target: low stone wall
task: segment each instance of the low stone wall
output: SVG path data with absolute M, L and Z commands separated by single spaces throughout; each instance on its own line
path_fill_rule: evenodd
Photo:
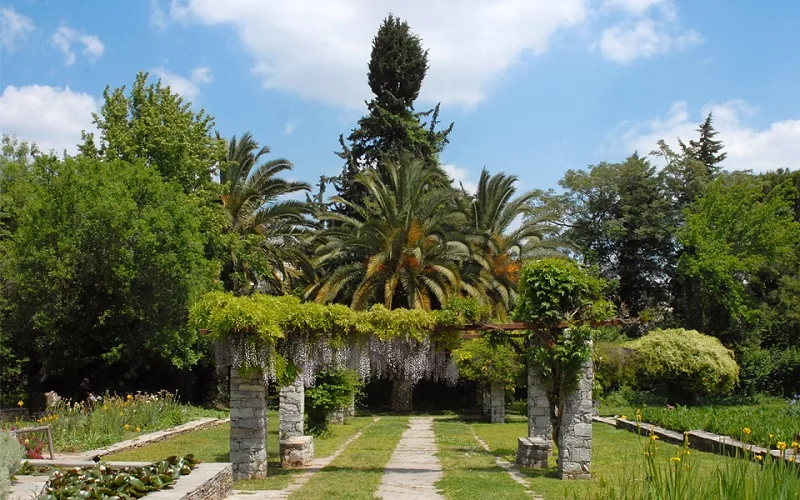
M 688 437 L 688 444 L 690 448 L 701 451 L 723 455 L 744 457 L 748 452 L 751 457 L 757 456 L 763 456 L 768 453 L 774 458 L 779 460 L 782 456 L 785 461 L 799 465 L 792 449 L 786 449 L 783 454 L 778 450 L 769 450 L 765 448 L 737 440 L 729 436 L 724 436 L 700 430 L 690 431 L 683 433 L 662 428 L 651 424 L 637 422 L 619 418 L 611 419 L 595 417 L 594 421 L 610 424 L 613 419 L 616 428 L 630 431 L 645 436 L 649 436 L 651 432 L 665 442 L 676 445 L 683 445 L 684 439 Z
M 196 420 L 171 428 L 141 435 L 135 438 L 117 443 L 101 449 L 90 450 L 79 454 L 76 459 L 82 459 L 89 460 L 96 457 L 100 457 L 140 447 L 164 440 L 185 433 L 201 430 L 228 422 L 231 419 L 220 419 L 209 417 Z

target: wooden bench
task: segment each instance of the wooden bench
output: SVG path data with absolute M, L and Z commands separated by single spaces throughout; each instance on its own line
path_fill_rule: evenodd
M 10 431 L 13 435 L 17 436 L 21 434 L 31 434 L 37 432 L 46 431 L 48 443 L 48 447 L 50 455 L 50 459 L 54 460 L 53 446 L 52 441 L 51 427 L 48 425 L 43 426 L 27 427 L 25 428 L 17 429 Z

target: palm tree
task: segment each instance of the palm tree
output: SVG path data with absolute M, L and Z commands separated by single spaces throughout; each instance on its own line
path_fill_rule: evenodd
M 368 170 L 358 175 L 355 180 L 369 193 L 364 205 L 333 197 L 333 202 L 345 205 L 354 216 L 338 213 L 327 213 L 319 216 L 332 224 L 320 236 L 321 243 L 316 252 L 317 263 L 331 272 L 308 290 L 307 296 L 319 302 L 347 302 L 355 309 L 364 309 L 374 303 L 382 303 L 388 308 L 402 307 L 429 310 L 442 304 L 462 289 L 458 263 L 468 258 L 469 248 L 457 229 L 466 222 L 464 214 L 457 210 L 457 192 L 444 183 L 439 169 L 425 168 L 421 162 L 413 161 L 402 166 L 392 163 L 386 164 L 382 175 L 375 170 Z
M 277 159 L 261 162 L 262 158 L 270 152 L 269 146 L 260 147 L 249 132 L 238 138 L 234 135 L 227 143 L 227 157 L 220 169 L 220 182 L 223 186 L 221 199 L 227 213 L 228 245 L 229 258 L 223 269 L 223 278 L 226 288 L 238 294 L 250 293 L 260 285 L 273 293 L 285 293 L 295 278 L 303 272 L 310 273 L 311 268 L 303 248 L 303 240 L 311 223 L 307 217 L 311 209 L 305 202 L 280 198 L 311 189 L 307 183 L 287 180 L 276 176 L 282 172 L 292 170 L 292 164 L 286 159 Z
M 516 285 L 521 262 L 526 259 L 552 255 L 565 245 L 563 241 L 551 237 L 558 231 L 552 224 L 557 214 L 547 209 L 533 205 L 537 195 L 534 191 L 525 192 L 515 198 L 517 177 L 500 173 L 492 176 L 484 169 L 481 174 L 477 190 L 474 196 L 465 195 L 466 205 L 464 209 L 468 216 L 472 262 L 465 264 L 463 271 L 464 287 L 474 296 L 481 296 L 492 306 L 495 317 L 501 320 L 506 320 L 516 298 Z

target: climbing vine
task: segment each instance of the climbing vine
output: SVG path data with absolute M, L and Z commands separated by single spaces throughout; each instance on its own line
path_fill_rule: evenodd
M 280 381 L 300 372 L 309 386 L 315 373 L 330 366 L 344 366 L 357 371 L 364 379 L 372 371 L 381 376 L 393 371 L 401 371 L 416 380 L 424 376 L 453 380 L 457 374 L 446 352 L 457 347 L 459 339 L 458 327 L 488 320 L 488 309 L 469 299 L 456 299 L 447 303 L 443 309 L 434 311 L 400 309 L 390 310 L 381 305 L 376 305 L 366 311 L 355 311 L 344 305 L 327 305 L 301 302 L 297 297 L 264 295 L 238 296 L 222 292 L 210 292 L 193 306 L 190 312 L 190 324 L 218 343 L 218 361 L 245 369 L 255 368 Z
M 542 330 L 527 332 L 526 351 L 528 361 L 539 374 L 547 394 L 550 405 L 550 419 L 553 426 L 554 440 L 558 442 L 560 423 L 566 397 L 577 389 L 582 363 L 591 356 L 592 329 L 583 323 L 611 318 L 615 313 L 615 307 L 603 297 L 605 282 L 570 260 L 557 258 L 550 258 L 529 262 L 523 268 L 520 275 L 518 303 L 513 315 L 517 321 L 543 324 Z

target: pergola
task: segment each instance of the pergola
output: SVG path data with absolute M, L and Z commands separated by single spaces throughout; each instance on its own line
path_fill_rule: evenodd
M 313 458 L 313 438 L 303 434 L 304 388 L 313 384 L 313 376 L 321 366 L 333 364 L 355 369 L 365 377 L 371 373 L 386 374 L 391 369 L 414 373 L 413 377 L 451 378 L 457 375 L 448 354 L 429 341 L 417 338 L 399 339 L 381 339 L 374 337 L 336 346 L 311 343 L 309 338 L 284 339 L 284 351 L 302 370 L 293 382 L 280 388 L 279 426 L 281 465 L 287 467 L 302 466 Z M 266 398 L 270 364 L 261 353 L 249 351 L 247 342 L 234 335 L 227 339 L 218 351 L 218 363 L 231 365 L 230 397 L 231 411 L 230 457 L 235 479 L 264 478 L 267 472 L 266 440 L 267 434 Z M 558 474 L 561 479 L 589 479 L 591 475 L 593 361 L 590 355 L 581 365 L 577 390 L 567 396 L 562 409 L 558 448 Z M 528 435 L 519 438 L 517 459 L 520 464 L 528 467 L 545 468 L 552 449 L 553 430 L 550 418 L 551 408 L 539 368 L 528 361 L 527 375 L 528 395 L 527 403 Z M 465 339 L 481 337 L 481 332 L 534 332 L 568 328 L 570 324 L 507 323 L 503 324 L 472 324 L 453 327 Z M 589 323 L 595 326 L 620 324 L 618 320 Z M 249 368 L 255 365 L 261 366 L 261 370 Z

